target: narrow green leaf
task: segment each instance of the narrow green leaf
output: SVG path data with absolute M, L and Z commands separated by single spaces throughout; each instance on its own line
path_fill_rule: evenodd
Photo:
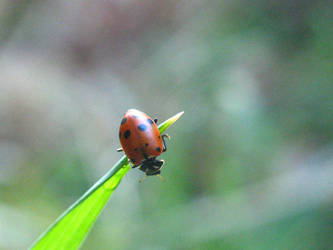
M 123 156 L 119 161 L 80 198 L 59 217 L 37 240 L 30 249 L 77 249 L 80 245 L 86 236 L 115 189 L 116 189 L 124 175 L 129 171 L 130 167 L 126 156 Z M 162 133 L 176 121 L 185 112 L 180 112 L 158 126 L 161 133 Z

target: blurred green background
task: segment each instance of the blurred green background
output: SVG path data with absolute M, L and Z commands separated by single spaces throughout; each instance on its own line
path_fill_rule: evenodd
M 172 138 L 163 157 L 167 162 L 161 174 L 168 180 L 163 184 L 158 178 L 149 178 L 139 185 L 142 174 L 139 170 L 131 170 L 113 195 L 81 249 L 333 249 L 333 1 L 276 1 L 212 0 L 208 1 L 170 0 L 121 0 L 70 1 L 64 0 L 0 0 L 0 249 L 25 249 L 70 205 L 107 171 L 122 155 L 114 150 L 119 147 L 118 132 L 121 117 L 128 108 L 136 108 L 162 121 L 182 110 L 186 113 L 168 132 Z

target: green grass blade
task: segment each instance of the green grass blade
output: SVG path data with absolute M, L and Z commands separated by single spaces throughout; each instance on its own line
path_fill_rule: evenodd
M 80 198 L 59 217 L 37 240 L 30 249 L 77 249 L 85 238 L 113 192 L 116 189 L 124 175 L 129 171 L 130 167 L 126 156 L 123 156 L 119 161 Z M 185 112 L 180 112 L 158 126 L 161 133 L 162 133 L 176 121 Z

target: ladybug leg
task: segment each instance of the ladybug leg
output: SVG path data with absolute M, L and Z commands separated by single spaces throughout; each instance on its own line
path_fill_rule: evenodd
M 131 168 L 135 168 L 141 166 L 139 165 L 135 165 L 129 160 L 128 162 Z
M 163 134 L 165 135 L 162 135 L 163 148 L 162 152 L 164 152 L 168 149 L 167 148 L 165 140 L 165 137 L 169 139 L 170 141 L 170 136 L 167 134 Z
M 165 182 L 165 178 L 159 174 L 156 174 L 156 176 L 157 176 L 162 180 L 160 181 Z
M 156 125 L 158 121 L 159 120 L 155 118 L 154 121 Z
M 142 183 L 147 177 L 147 175 L 143 176 L 139 181 L 139 183 Z
M 122 152 L 124 150 L 122 148 L 118 148 L 117 151 L 118 152 Z
M 165 182 L 165 178 L 164 177 L 160 175 L 160 170 L 159 173 L 154 174 L 160 178 L 162 182 Z M 146 179 L 148 175 L 146 175 L 138 181 L 140 182 L 138 183 L 141 183 Z

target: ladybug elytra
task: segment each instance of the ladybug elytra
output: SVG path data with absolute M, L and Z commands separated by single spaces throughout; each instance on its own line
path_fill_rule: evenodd
M 121 147 L 118 151 L 124 151 L 124 152 L 130 161 L 133 169 L 137 167 L 148 176 L 158 175 L 163 179 L 160 175 L 164 160 L 160 160 L 155 158 L 167 149 L 165 141 L 165 137 L 170 138 L 167 134 L 161 135 L 157 126 L 157 119 L 153 120 L 146 114 L 136 109 L 129 109 L 124 115 L 121 121 L 119 132 L 119 136 Z

